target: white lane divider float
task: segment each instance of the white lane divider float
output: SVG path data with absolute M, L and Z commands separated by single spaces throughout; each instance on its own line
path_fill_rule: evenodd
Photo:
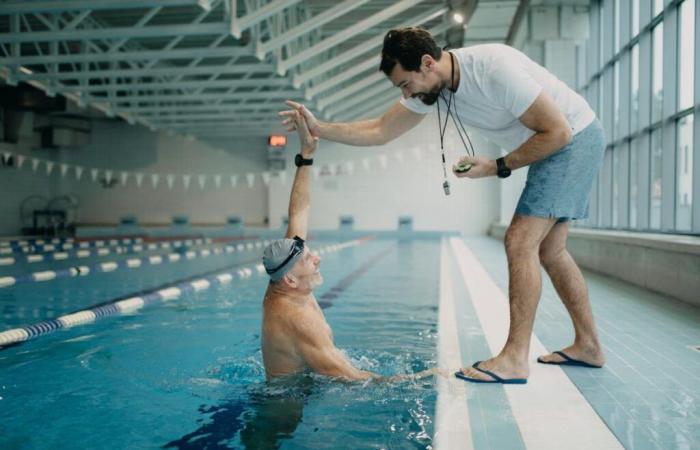
M 48 334 L 60 329 L 65 329 L 94 322 L 97 318 L 132 313 L 152 303 L 170 301 L 180 297 L 185 292 L 202 291 L 217 285 L 227 285 L 236 277 L 243 279 L 251 277 L 255 272 L 250 266 L 232 271 L 226 271 L 203 278 L 179 283 L 139 296 L 111 302 L 98 306 L 20 328 L 0 332 L 0 350 L 4 347 Z M 353 240 L 335 246 L 332 251 L 337 251 L 361 244 L 365 240 Z M 264 268 L 262 272 L 258 269 L 258 275 L 264 274 Z M 270 241 L 264 241 L 261 245 L 267 245 Z M 330 252 L 330 246 L 325 248 L 326 252 Z M 0 277 L 0 287 L 4 279 Z M 262 265 L 257 264 L 252 266 L 254 268 Z M 90 269 L 82 267 L 81 271 L 86 270 Z
M 135 254 L 147 251 L 185 247 L 208 244 L 213 243 L 209 237 L 205 239 L 190 239 L 178 241 L 141 244 L 142 240 L 138 239 L 139 243 L 127 246 L 123 244 L 131 244 L 132 239 L 104 241 L 81 242 L 77 245 L 73 244 L 65 244 L 60 248 L 52 246 L 44 246 L 39 249 L 40 253 L 34 254 L 37 250 L 36 246 L 16 249 L 8 247 L 0 248 L 0 255 L 8 254 L 0 259 L 0 266 L 12 265 L 24 261 L 28 263 L 34 263 L 63 260 L 70 258 L 85 258 L 93 256 L 103 256 L 128 253 Z M 12 255 L 18 253 L 21 255 Z
M 46 281 L 58 278 L 81 276 L 85 276 L 91 273 L 110 272 L 121 269 L 131 269 L 139 267 L 145 264 L 158 265 L 167 262 L 172 263 L 180 261 L 183 256 L 179 253 L 172 253 L 165 255 L 158 255 L 146 256 L 139 258 L 130 258 L 125 261 L 108 261 L 89 266 L 72 267 L 65 269 L 54 271 L 48 271 L 34 272 L 29 274 L 14 276 L 0 277 L 0 288 L 2 288 L 25 282 L 37 282 Z M 197 258 L 207 258 L 213 254 L 217 255 L 234 253 L 237 247 L 230 245 L 213 249 L 205 248 L 198 250 L 190 250 L 185 253 L 185 259 L 190 260 Z M 249 243 L 245 248 L 255 249 L 258 244 Z M 258 241 L 262 245 L 262 241 Z

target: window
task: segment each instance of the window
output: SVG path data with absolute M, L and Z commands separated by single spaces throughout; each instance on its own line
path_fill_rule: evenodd
M 601 7 L 599 15 L 598 14 L 599 19 L 598 23 L 599 27 L 598 55 L 599 57 L 599 66 L 602 67 L 604 66 L 604 51 L 605 33 L 604 26 L 605 28 L 603 9 L 602 2 Z
M 663 1 L 665 0 L 653 0 L 653 12 L 652 16 L 654 17 L 656 16 L 663 11 Z
M 620 93 L 620 65 L 619 61 L 614 62 L 613 75 L 614 79 L 613 84 L 613 135 L 615 140 L 620 138 Z
M 604 126 L 609 146 L 606 150 L 605 160 L 591 194 L 591 219 L 585 226 L 624 228 L 637 230 L 673 233 L 700 233 L 699 205 L 693 205 L 693 194 L 700 192 L 700 177 L 697 170 L 700 149 L 693 147 L 700 136 L 696 136 L 694 118 L 698 109 L 700 66 L 696 53 L 700 54 L 697 43 L 700 32 L 695 24 L 700 0 L 600 0 L 591 3 L 591 34 L 585 45 L 585 71 L 578 68 L 584 79 L 577 79 L 577 85 Z
M 635 44 L 632 49 L 631 54 L 631 94 L 630 99 L 631 103 L 630 108 L 630 132 L 636 132 L 639 125 L 639 45 Z
M 618 227 L 619 223 L 619 183 L 621 171 L 620 164 L 620 152 L 621 148 L 619 146 L 612 149 L 612 189 L 612 227 Z
M 605 115 L 604 113 L 607 102 L 605 102 L 604 83 L 603 77 L 600 77 L 598 84 L 598 94 L 597 100 L 598 110 L 598 116 L 601 123 L 605 125 Z
M 662 188 L 662 155 L 663 151 L 662 144 L 662 130 L 659 128 L 652 132 L 651 137 L 650 172 L 650 229 L 661 229 L 661 210 Z
M 629 218 L 630 228 L 635 229 L 637 226 L 637 217 L 638 187 L 638 158 L 637 154 L 638 150 L 638 139 L 636 139 L 631 142 L 630 148 L 629 169 L 629 190 L 630 194 L 629 207 Z
M 681 231 L 691 231 L 692 205 L 693 175 L 693 124 L 694 118 L 692 114 L 679 119 L 677 126 L 677 152 L 676 159 L 677 163 L 676 176 L 676 230 Z
M 614 45 L 614 49 L 613 54 L 617 54 L 620 48 L 620 0 L 614 0 L 614 4 L 613 6 L 614 10 L 613 25 Z
M 678 109 L 683 110 L 692 106 L 694 101 L 694 57 L 695 25 L 695 0 L 686 0 L 680 5 L 679 22 L 679 76 Z
M 663 109 L 663 22 L 657 25 L 652 31 L 652 88 L 651 121 L 653 123 L 662 119 Z

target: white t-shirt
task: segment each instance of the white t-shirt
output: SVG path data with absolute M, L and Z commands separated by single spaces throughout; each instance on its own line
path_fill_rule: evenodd
M 530 138 L 535 132 L 522 124 L 518 119 L 532 104 L 543 89 L 551 96 L 564 115 L 575 134 L 587 127 L 595 118 L 595 113 L 582 97 L 544 68 L 533 61 L 520 51 L 503 44 L 483 44 L 452 50 L 455 57 L 455 64 L 459 64 L 460 79 L 458 88 L 454 95 L 452 111 L 456 111 L 463 124 L 482 134 L 509 152 L 517 148 Z M 435 105 L 427 106 L 418 98 L 402 98 L 399 102 L 412 111 L 423 115 L 432 111 Z M 445 112 L 445 103 L 440 103 L 441 111 Z M 447 95 L 449 91 L 445 90 L 443 94 Z

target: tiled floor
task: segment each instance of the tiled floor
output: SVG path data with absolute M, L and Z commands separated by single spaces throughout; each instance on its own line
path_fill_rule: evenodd
M 700 344 L 700 309 L 669 298 L 599 274 L 584 272 L 588 285 L 594 313 L 608 361 L 604 369 L 596 370 L 570 367 L 563 369 L 621 443 L 628 449 L 700 449 L 700 353 L 689 347 Z M 547 276 L 543 271 L 543 291 L 535 326 L 535 334 L 550 351 L 568 346 L 572 341 L 573 333 L 568 315 Z M 489 238 L 468 238 L 465 242 L 503 292 L 507 293 L 507 267 L 502 242 Z M 474 325 L 465 322 L 467 330 Z

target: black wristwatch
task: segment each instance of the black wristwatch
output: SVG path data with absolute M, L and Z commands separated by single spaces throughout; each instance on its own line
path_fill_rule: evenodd
M 304 158 L 301 154 L 297 154 L 295 157 L 295 164 L 297 167 L 306 166 L 311 166 L 313 163 L 313 159 L 308 159 Z
M 506 178 L 510 176 L 511 174 L 511 169 L 506 166 L 505 162 L 504 157 L 499 157 L 501 158 L 496 159 L 497 169 L 497 176 L 500 178 Z

